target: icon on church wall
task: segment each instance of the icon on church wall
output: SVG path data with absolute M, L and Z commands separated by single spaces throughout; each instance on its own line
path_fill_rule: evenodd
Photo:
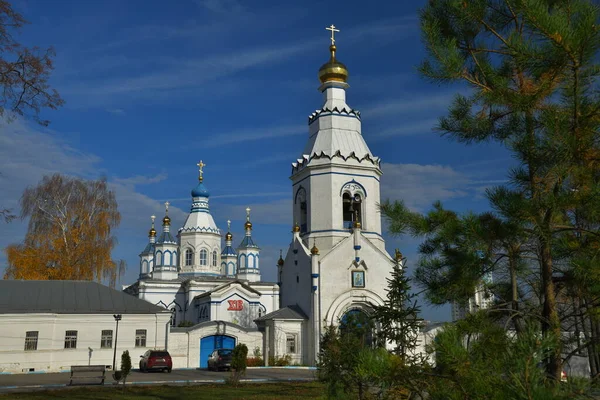
M 352 271 L 352 287 L 364 288 L 365 287 L 364 278 L 364 271 Z

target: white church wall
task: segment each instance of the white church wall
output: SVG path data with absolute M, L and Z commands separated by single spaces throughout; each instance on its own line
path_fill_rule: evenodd
M 198 368 L 200 364 L 201 339 L 208 336 L 217 335 L 227 335 L 235 338 L 236 345 L 241 343 L 246 344 L 251 355 L 256 347 L 262 349 L 262 334 L 255 330 L 247 330 L 242 327 L 215 321 L 209 321 L 190 328 L 182 328 L 172 329 L 169 338 L 168 349 L 173 361 L 173 368 Z
M 287 253 L 282 272 L 280 295 L 282 300 L 282 306 L 295 305 L 297 304 L 304 312 L 308 314 L 311 308 L 311 288 L 312 284 L 311 273 L 311 259 L 302 248 L 300 243 L 296 243 L 291 246 Z M 294 246 L 298 250 L 296 254 L 293 253 Z
M 112 366 L 115 338 L 117 342 L 117 363 L 120 364 L 120 357 L 123 351 L 128 350 L 132 358 L 133 368 L 137 368 L 138 357 L 149 349 L 164 349 L 166 345 L 168 324 L 170 317 L 168 313 L 132 315 L 123 314 L 122 319 L 119 323 L 118 338 L 116 338 L 116 324 L 112 315 L 96 314 L 0 314 L 0 335 L 3 341 L 0 351 L 0 372 L 11 372 L 16 373 L 32 371 L 58 372 L 69 369 L 73 365 L 101 365 Z M 26 331 L 38 331 L 37 349 L 24 351 Z M 65 349 L 65 331 L 77 331 L 76 349 Z M 112 346 L 108 348 L 101 348 L 102 330 L 112 330 Z M 136 347 L 136 330 L 146 330 L 146 346 Z M 91 356 L 88 348 L 92 349 Z
M 303 335 L 303 322 L 298 320 L 274 320 L 272 327 L 272 342 L 274 345 L 272 349 L 271 355 L 276 358 L 280 358 L 285 356 L 289 356 L 292 364 L 303 364 L 306 356 L 305 353 L 305 335 Z M 295 342 L 295 351 L 291 352 L 288 351 L 288 338 L 291 339 L 293 338 Z

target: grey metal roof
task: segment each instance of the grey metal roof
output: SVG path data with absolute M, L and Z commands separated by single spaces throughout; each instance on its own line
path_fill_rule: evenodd
M 288 306 L 275 311 L 258 318 L 253 321 L 262 321 L 276 319 L 292 319 L 299 320 L 297 319 L 304 320 L 309 318 L 306 315 L 298 305 L 291 305 L 293 306 Z
M 92 281 L 38 281 L 0 280 L 0 314 L 27 313 L 87 314 L 93 313 L 98 314 L 152 314 L 169 311 L 141 299 Z

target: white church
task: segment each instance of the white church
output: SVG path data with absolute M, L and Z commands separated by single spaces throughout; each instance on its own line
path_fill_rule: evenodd
M 251 209 L 246 209 L 245 236 L 235 243 L 229 227 L 222 244 L 221 231 L 215 223 L 209 208 L 210 193 L 205 185 L 203 163 L 199 163 L 199 182 L 191 193 L 191 210 L 184 225 L 172 235 L 167 203 L 161 233 L 157 235 L 153 222 L 147 245 L 140 255 L 140 279 L 124 291 L 171 311 L 171 326 L 166 345 L 173 358 L 175 367 L 205 367 L 208 355 L 217 347 L 232 347 L 238 343 L 246 343 L 251 354 L 256 347 L 265 355 L 276 357 L 289 355 L 294 363 L 314 366 L 318 358 L 320 338 L 326 326 L 339 323 L 348 313 L 370 313 L 372 304 L 383 305 L 389 276 L 393 268 L 403 266 L 399 252 L 393 257 L 386 252 L 378 206 L 380 199 L 380 159 L 372 154 L 361 132 L 361 114 L 346 103 L 348 69 L 337 59 L 333 25 L 330 58 L 318 71 L 323 104 L 308 117 L 308 139 L 299 159 L 292 163 L 291 177 L 293 201 L 291 239 L 286 254 L 278 260 L 278 278 L 276 283 L 262 282 L 260 270 L 260 249 L 252 238 Z

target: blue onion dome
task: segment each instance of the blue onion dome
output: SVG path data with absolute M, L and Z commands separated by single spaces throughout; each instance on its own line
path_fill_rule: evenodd
M 209 191 L 207 189 L 202 182 L 198 182 L 200 183 L 193 189 L 191 193 L 192 197 L 209 197 L 210 195 Z

